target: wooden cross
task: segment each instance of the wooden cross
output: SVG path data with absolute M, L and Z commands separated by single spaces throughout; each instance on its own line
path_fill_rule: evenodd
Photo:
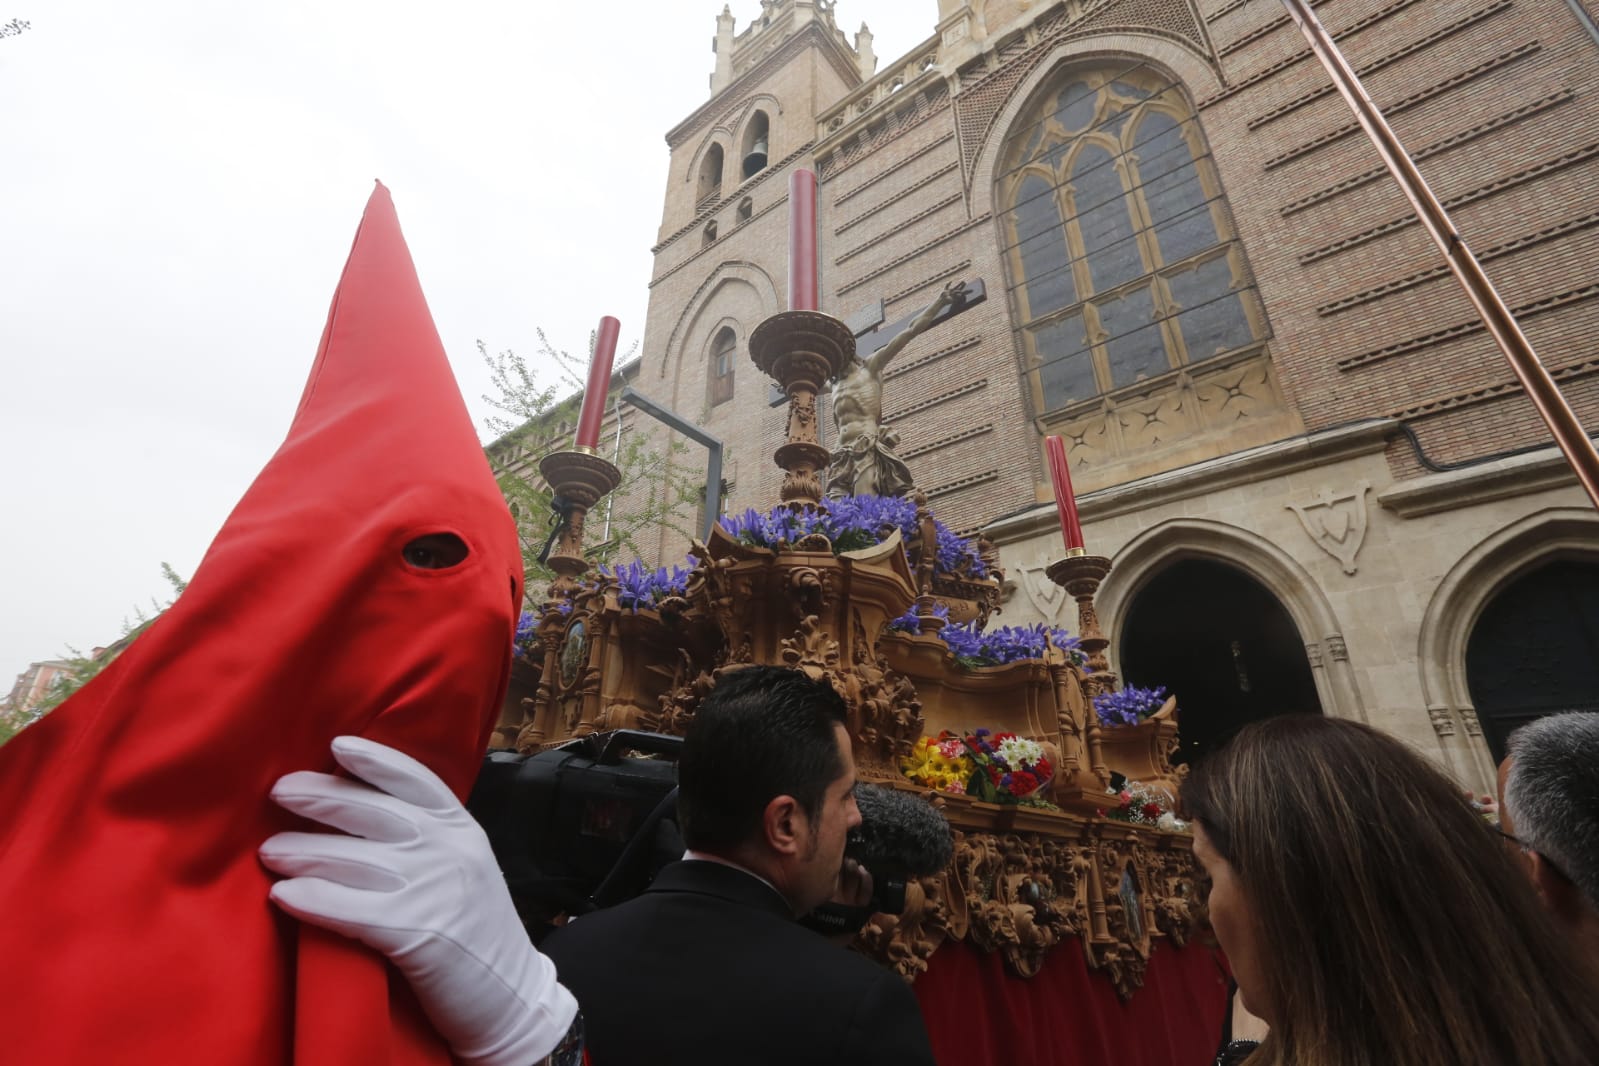
M 856 338 L 856 357 L 865 359 L 889 343 L 912 324 L 922 314 L 920 309 L 892 323 L 884 325 L 885 315 L 883 301 L 879 299 L 855 312 L 843 321 Z M 986 288 L 981 278 L 966 282 L 966 295 L 962 300 L 940 310 L 931 325 L 936 326 L 986 300 Z M 773 382 L 769 391 L 769 406 L 776 407 L 786 403 L 788 396 Z

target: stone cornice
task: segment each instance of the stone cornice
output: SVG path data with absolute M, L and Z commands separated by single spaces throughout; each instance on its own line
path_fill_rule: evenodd
M 792 59 L 809 44 L 816 44 L 823 55 L 850 86 L 860 83 L 860 73 L 854 57 L 846 53 L 843 46 L 819 23 L 813 22 L 804 26 L 725 88 L 713 96 L 666 134 L 666 143 L 674 150 L 695 134 L 699 129 L 735 106 L 728 102 L 739 99 L 778 67 Z
M 1488 502 L 1576 484 L 1576 477 L 1558 449 L 1552 446 L 1471 466 L 1463 469 L 1427 474 L 1396 483 L 1377 494 L 1378 503 L 1402 518 L 1409 519 Z
M 1383 451 L 1400 424 L 1395 419 L 1377 418 L 1296 436 L 1084 494 L 1077 500 L 1080 517 L 1086 522 L 1115 516 L 1346 459 Z M 1011 543 L 1058 529 L 1058 518 L 1053 500 L 989 522 L 982 530 L 997 544 Z

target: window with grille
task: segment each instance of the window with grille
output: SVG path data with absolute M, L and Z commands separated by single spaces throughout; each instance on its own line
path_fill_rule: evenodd
M 1066 71 L 1016 123 L 1004 152 L 996 190 L 1011 287 L 1011 303 L 1041 411 L 1056 411 L 1208 359 L 1254 346 L 1266 336 L 1265 322 L 1198 120 L 1180 85 L 1148 68 L 1120 64 L 1114 68 Z
M 710 400 L 713 406 L 731 400 L 734 394 L 734 372 L 737 341 L 733 329 L 725 326 L 716 336 L 711 349 L 710 366 Z

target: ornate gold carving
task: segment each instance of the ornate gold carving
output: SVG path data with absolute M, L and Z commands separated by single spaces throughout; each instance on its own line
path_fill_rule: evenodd
M 1049 952 L 1075 937 L 1091 966 L 1104 968 L 1124 999 L 1139 987 L 1157 937 L 1185 944 L 1203 915 L 1198 904 L 1200 877 L 1184 837 L 1166 835 L 1149 845 L 1119 825 L 1115 835 L 1070 840 L 1051 832 L 971 829 L 956 832 L 954 859 L 947 870 L 908 885 L 906 911 L 898 916 L 875 915 L 858 938 L 857 946 L 912 981 L 927 968 L 927 961 L 946 940 L 965 939 L 982 950 L 1000 952 L 1010 970 L 1024 977 L 1037 974 Z M 952 800 L 946 810 L 960 824 L 991 819 L 988 806 Z M 1121 892 L 1124 872 L 1136 887 L 1131 911 Z

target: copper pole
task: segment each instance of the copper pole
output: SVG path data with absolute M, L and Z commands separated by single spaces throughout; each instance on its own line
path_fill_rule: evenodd
M 1305 0 L 1281 0 L 1294 19 L 1411 204 L 1424 227 L 1443 252 L 1448 265 L 1474 305 L 1487 330 L 1497 342 L 1594 506 L 1599 509 L 1599 453 L 1512 315 L 1388 123 L 1364 89 L 1355 72 Z

